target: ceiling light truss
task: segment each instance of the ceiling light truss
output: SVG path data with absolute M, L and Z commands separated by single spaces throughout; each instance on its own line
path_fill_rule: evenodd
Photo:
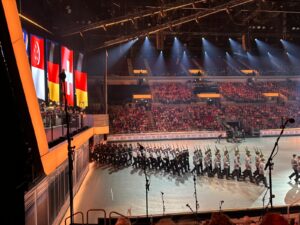
M 159 16 L 163 17 L 167 14 L 165 13 L 167 12 L 180 9 L 187 7 L 192 7 L 196 4 L 198 3 L 205 2 L 205 0 L 194 0 L 190 1 L 187 1 L 183 3 L 176 3 L 168 4 L 163 7 L 161 7 L 157 9 L 144 10 L 137 13 L 124 16 L 108 20 L 106 20 L 94 23 L 88 25 L 72 31 L 67 32 L 61 36 L 65 37 L 70 36 L 89 31 L 101 28 L 106 27 L 106 28 L 111 26 L 124 24 L 124 23 L 128 22 L 132 23 L 132 21 L 143 18 L 151 16 Z
M 198 21 L 203 18 L 225 11 L 229 8 L 233 8 L 249 3 L 256 1 L 254 0 L 232 0 L 227 3 L 216 6 L 209 9 L 204 12 L 198 12 L 191 15 L 167 22 L 163 24 L 153 27 L 140 31 L 134 33 L 129 35 L 123 36 L 119 38 L 111 40 L 106 42 L 102 45 L 90 50 L 91 51 L 106 48 L 111 46 L 129 41 L 139 37 L 143 37 L 152 34 L 168 29 L 178 26 L 182 24 L 188 23 L 194 21 Z

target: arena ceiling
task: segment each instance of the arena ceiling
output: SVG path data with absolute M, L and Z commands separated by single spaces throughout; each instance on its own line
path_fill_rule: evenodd
M 240 37 L 245 34 L 248 37 L 259 37 L 295 39 L 300 37 L 300 0 L 176 0 L 109 0 L 93 0 L 42 0 L 38 1 L 28 0 L 24 0 L 18 2 L 21 15 L 34 21 L 63 40 L 79 44 L 89 51 L 93 51 L 99 49 L 107 47 L 139 37 L 149 35 L 155 37 L 162 36 L 175 35 L 180 36 L 188 41 L 194 37 L 209 36 L 213 36 L 217 38 Z

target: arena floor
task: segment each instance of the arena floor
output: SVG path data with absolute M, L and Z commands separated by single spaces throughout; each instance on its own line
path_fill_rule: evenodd
M 104 208 L 107 212 L 116 211 L 126 215 L 130 214 L 134 216 L 146 214 L 145 197 L 146 193 L 145 188 L 145 177 L 143 171 L 139 169 L 134 169 L 130 166 L 119 170 L 113 168 L 105 165 L 98 166 L 92 163 L 89 168 L 91 168 L 78 193 L 74 199 L 74 211 L 81 211 L 85 213 L 88 209 L 95 208 Z M 196 188 L 199 205 L 199 211 L 204 211 L 219 210 L 220 201 L 224 201 L 222 208 L 227 210 L 263 207 L 269 201 L 269 194 L 263 199 L 266 189 L 262 183 L 258 186 L 248 181 L 244 182 L 215 178 L 209 178 L 206 176 L 198 176 L 196 182 Z M 149 215 L 159 214 L 163 214 L 162 191 L 164 194 L 165 214 L 191 212 L 186 205 L 189 204 L 194 211 L 195 209 L 194 186 L 193 177 L 190 173 L 180 177 L 158 171 L 149 171 L 150 178 L 149 205 Z M 295 180 L 289 181 L 288 175 L 292 172 L 290 162 L 292 154 L 300 155 L 300 137 L 292 136 L 294 137 L 282 137 L 279 142 L 279 150 L 274 159 L 273 182 L 273 192 L 275 195 L 273 202 L 273 206 L 296 204 L 300 204 L 300 185 L 295 185 Z M 139 142 L 143 145 L 155 145 L 188 146 L 190 153 L 190 164 L 193 169 L 192 156 L 195 146 L 205 147 L 209 145 L 213 150 L 215 145 L 222 150 L 226 146 L 230 152 L 231 160 L 233 160 L 234 149 L 238 144 L 242 161 L 242 170 L 244 170 L 244 158 L 246 145 L 251 150 L 253 166 L 254 168 L 254 147 L 259 147 L 263 152 L 266 162 L 273 147 L 277 137 L 270 137 L 266 138 L 249 138 L 239 144 L 228 143 L 222 139 L 220 144 L 216 144 L 214 139 L 204 140 L 187 140 Z M 94 223 L 97 217 L 90 219 Z

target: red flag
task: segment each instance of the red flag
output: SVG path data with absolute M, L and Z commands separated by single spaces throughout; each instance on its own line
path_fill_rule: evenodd
M 74 106 L 74 99 L 73 80 L 73 51 L 65 47 L 62 47 L 61 50 L 62 68 L 63 70 L 64 68 L 66 76 L 65 83 L 65 90 L 67 98 L 68 105 L 73 106 Z
M 33 35 L 31 35 L 31 65 L 33 80 L 37 96 L 40 99 L 45 100 L 45 81 L 44 60 L 44 39 Z
M 76 95 L 76 103 L 78 107 L 84 108 L 88 106 L 88 101 L 87 84 L 87 73 L 82 72 L 78 71 L 75 70 L 75 77 Z

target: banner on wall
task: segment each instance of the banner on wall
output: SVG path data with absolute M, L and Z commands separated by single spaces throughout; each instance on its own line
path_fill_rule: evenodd
M 60 98 L 59 93 L 60 95 L 59 88 L 60 90 L 59 79 L 59 45 L 53 41 L 47 40 L 46 43 L 46 48 L 47 54 L 46 52 L 47 60 L 47 68 L 48 88 L 48 94 L 49 100 L 59 103 Z
M 62 46 L 61 49 L 61 66 L 63 71 L 64 69 L 66 76 L 65 82 L 64 84 L 64 88 L 66 93 L 68 105 L 70 106 L 74 106 L 74 93 L 73 70 L 73 51 L 69 49 L 66 47 Z
M 87 83 L 87 73 L 82 72 L 75 70 L 75 77 L 76 95 L 76 105 L 81 108 L 86 108 L 88 105 L 88 100 Z
M 30 54 L 32 74 L 34 84 L 36 92 L 37 98 L 43 100 L 45 100 L 45 73 L 44 52 L 44 39 L 34 35 L 30 35 L 30 45 L 31 49 Z

